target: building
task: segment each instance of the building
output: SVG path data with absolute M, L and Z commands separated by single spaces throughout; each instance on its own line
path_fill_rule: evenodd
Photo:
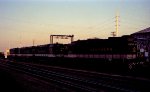
M 136 42 L 137 42 L 137 49 L 139 50 L 139 54 L 142 58 L 143 57 L 147 58 L 147 61 L 149 59 L 150 61 L 150 27 L 145 29 L 144 29 L 138 32 L 132 34 L 130 35 L 134 37 Z

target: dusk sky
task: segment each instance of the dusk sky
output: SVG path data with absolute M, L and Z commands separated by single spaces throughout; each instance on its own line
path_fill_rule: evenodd
M 16 47 L 31 46 L 34 39 L 36 45 L 45 44 L 49 44 L 49 36 L 52 34 L 60 34 L 75 35 L 74 40 L 82 39 L 95 38 L 100 38 L 104 39 L 111 36 L 111 32 L 115 31 L 115 19 L 116 13 L 118 10 L 119 18 L 119 36 L 128 35 L 146 28 L 150 26 L 150 0 L 0 0 L 0 52 L 5 50 L 7 48 L 12 48 Z M 65 41 L 65 40 L 58 40 L 63 43 L 69 42 L 69 40 Z

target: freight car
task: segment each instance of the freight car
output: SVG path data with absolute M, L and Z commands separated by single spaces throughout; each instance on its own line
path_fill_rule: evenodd
M 112 60 L 113 59 L 134 59 L 138 56 L 136 56 L 137 51 L 137 47 L 135 41 L 134 43 L 134 38 L 133 38 L 129 36 L 125 36 L 121 37 L 111 37 L 108 39 L 94 39 L 82 40 L 76 41 L 72 43 L 70 49 L 69 49 L 71 53 L 70 55 L 69 53 L 70 57 L 72 53 L 72 56 L 79 58 L 99 58 Z

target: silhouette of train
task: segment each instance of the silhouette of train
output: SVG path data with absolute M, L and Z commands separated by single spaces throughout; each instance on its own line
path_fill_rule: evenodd
M 125 36 L 119 37 L 110 37 L 107 39 L 93 39 L 81 40 L 75 41 L 69 44 L 61 44 L 57 43 L 53 44 L 49 44 L 34 46 L 18 48 L 14 48 L 10 49 L 10 53 L 9 57 L 40 57 L 57 58 L 68 58 L 72 59 L 76 58 L 81 59 L 79 58 L 86 59 L 95 59 L 110 60 L 108 61 L 115 60 L 135 60 L 137 57 L 137 47 L 136 42 L 135 42 L 133 37 L 126 35 Z

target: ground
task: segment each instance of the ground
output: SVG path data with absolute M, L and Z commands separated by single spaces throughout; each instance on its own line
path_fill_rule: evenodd
M 0 88 L 1 92 L 11 92 L 9 91 L 14 92 L 21 92 L 23 90 L 20 85 L 16 82 L 15 78 L 12 77 L 9 73 L 5 71 L 0 69 L 0 86 L 1 90 Z
M 22 73 L 7 69 L 2 69 L 4 68 L 0 67 L 0 92 L 60 92 L 57 87 L 50 83 L 39 79 L 29 75 Z

